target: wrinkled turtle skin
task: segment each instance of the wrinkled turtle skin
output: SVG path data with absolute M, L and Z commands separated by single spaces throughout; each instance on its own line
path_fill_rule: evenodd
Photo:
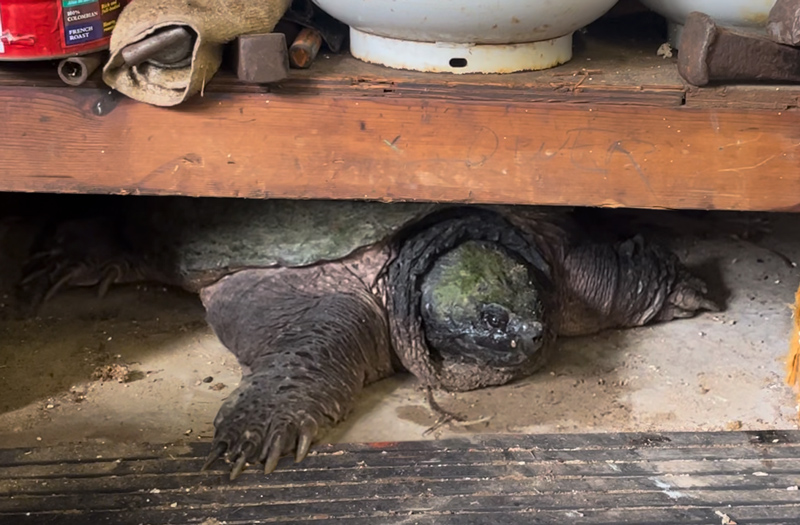
M 716 310 L 703 282 L 690 274 L 672 253 L 637 236 L 624 242 L 593 241 L 580 232 L 566 213 L 527 207 L 449 206 L 355 202 L 160 198 L 132 198 L 110 215 L 57 222 L 40 241 L 40 253 L 32 258 L 18 290 L 36 301 L 48 298 L 65 286 L 98 286 L 102 294 L 113 284 L 155 280 L 199 293 L 213 331 L 238 360 L 245 371 L 240 385 L 224 403 L 216 417 L 213 451 L 206 466 L 223 456 L 233 464 L 231 475 L 237 477 L 246 464 L 262 463 L 270 473 L 283 455 L 292 454 L 300 461 L 320 432 L 344 419 L 362 388 L 401 370 L 411 371 L 424 386 L 457 392 L 504 384 L 537 371 L 556 347 L 556 338 L 692 316 L 699 310 Z

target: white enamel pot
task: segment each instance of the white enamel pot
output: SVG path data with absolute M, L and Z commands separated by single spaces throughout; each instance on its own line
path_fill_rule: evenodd
M 763 31 L 766 25 L 769 13 L 776 0 L 641 0 L 642 4 L 665 17 L 669 23 L 669 39 L 672 46 L 678 48 L 682 28 L 689 13 L 693 11 L 700 11 L 710 16 L 718 24 L 737 28 L 742 30 Z
M 566 62 L 572 58 L 572 34 L 601 16 L 616 4 L 615 0 L 314 0 L 322 9 L 350 26 L 351 53 L 362 60 L 395 68 L 434 72 L 469 73 L 502 73 L 549 68 Z

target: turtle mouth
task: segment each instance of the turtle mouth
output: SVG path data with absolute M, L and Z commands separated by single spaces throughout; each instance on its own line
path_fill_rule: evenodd
M 509 344 L 513 349 L 518 350 L 509 356 L 513 360 L 514 356 L 517 360 L 514 364 L 518 365 L 537 355 L 541 350 L 544 344 L 544 325 L 540 322 L 532 322 L 530 323 L 523 323 Z
M 429 341 L 431 349 L 445 366 L 451 364 L 487 366 L 500 369 L 520 367 L 537 356 L 544 346 L 544 325 L 539 322 L 528 322 L 502 333 L 481 334 L 475 333 L 465 333 L 447 338 L 436 338 Z

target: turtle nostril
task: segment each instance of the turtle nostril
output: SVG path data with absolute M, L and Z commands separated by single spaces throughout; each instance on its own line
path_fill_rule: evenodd
M 536 322 L 532 322 L 528 323 L 524 323 L 520 325 L 520 335 L 535 340 L 541 337 L 543 331 L 543 327 L 542 323 Z

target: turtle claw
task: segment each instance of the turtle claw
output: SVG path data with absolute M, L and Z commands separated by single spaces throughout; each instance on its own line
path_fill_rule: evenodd
M 278 434 L 275 438 L 269 448 L 269 451 L 264 464 L 264 475 L 269 474 L 275 470 L 283 452 L 283 440 L 282 435 Z
M 19 282 L 18 287 L 22 297 L 27 301 L 34 310 L 44 304 L 49 302 L 64 289 L 74 286 L 92 286 L 100 281 L 100 287 L 106 291 L 115 280 L 121 275 L 119 271 L 114 272 L 106 271 L 102 279 L 98 279 L 95 275 L 102 275 L 103 267 L 96 268 L 89 264 L 64 260 L 60 260 L 58 256 L 49 260 L 40 258 L 38 265 L 29 261 L 28 265 L 30 269 Z
M 29 284 L 38 279 L 42 278 L 48 272 L 48 268 L 41 268 L 30 272 L 21 279 L 19 283 L 20 286 L 24 286 Z M 29 264 L 35 259 L 31 259 L 28 264 Z
M 235 463 L 231 471 L 230 476 L 230 480 L 233 481 L 237 479 L 241 474 L 246 466 L 247 460 L 247 455 L 243 452 L 238 458 Z
M 699 304 L 699 309 L 708 311 L 713 312 L 719 312 L 723 309 L 715 302 L 708 299 L 703 299 Z
M 214 448 L 207 458 L 201 470 L 201 471 L 205 471 L 209 469 L 217 460 L 221 458 L 227 449 L 228 448 L 226 444 L 221 442 L 216 444 Z
M 144 275 L 137 266 L 132 263 L 132 259 L 125 256 L 120 256 L 101 261 L 76 262 L 69 260 L 43 260 L 29 271 L 19 282 L 18 287 L 22 297 L 35 309 L 51 300 L 63 290 L 72 287 L 97 287 L 97 298 L 104 299 L 113 285 L 136 282 L 144 280 Z
M 295 462 L 298 463 L 305 459 L 308 453 L 314 437 L 317 433 L 316 424 L 313 429 L 307 424 L 301 431 L 300 436 L 298 439 L 297 447 L 295 455 Z
M 20 298 L 34 311 L 41 305 L 51 300 L 61 291 L 70 287 L 98 287 L 98 296 L 103 299 L 113 284 L 137 282 L 144 280 L 146 272 L 140 259 L 132 254 L 120 238 L 121 233 L 102 220 L 88 219 L 65 222 L 58 226 L 55 233 L 41 241 L 42 248 L 31 255 L 26 262 L 22 277 L 17 286 Z
M 270 474 L 275 470 L 283 456 L 289 454 L 298 462 L 305 458 L 314 439 L 317 435 L 319 426 L 314 418 L 305 410 L 296 410 L 292 403 L 277 393 L 266 392 L 273 384 L 261 374 L 254 374 L 243 378 L 241 385 L 223 404 L 214 422 L 215 427 L 214 448 L 206 463 L 207 467 L 224 455 L 234 463 L 231 473 L 232 480 L 240 475 L 246 463 L 263 463 L 264 474 Z
M 42 303 L 47 303 L 66 285 L 80 273 L 81 269 L 80 267 L 74 267 L 58 279 L 48 290 L 42 300 Z
M 123 271 L 117 264 L 111 264 L 107 269 L 103 278 L 98 286 L 98 298 L 103 299 L 107 294 L 112 284 L 121 280 L 123 276 Z

